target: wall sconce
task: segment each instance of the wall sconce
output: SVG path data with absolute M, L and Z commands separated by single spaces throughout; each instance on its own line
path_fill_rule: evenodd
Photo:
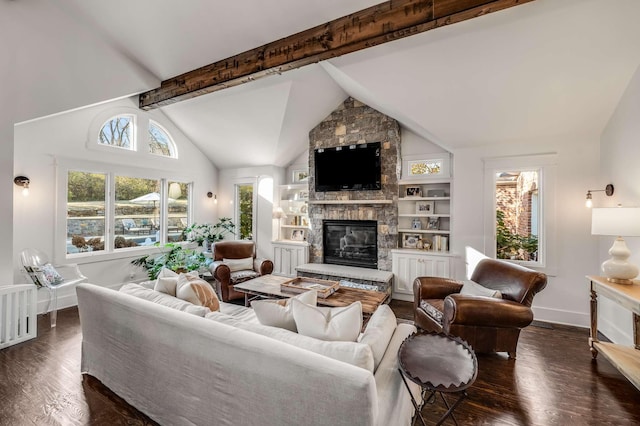
M 29 195 L 29 186 L 30 182 L 29 178 L 28 178 L 24 176 L 16 176 L 14 179 L 14 183 L 17 185 L 22 187 L 22 195 L 26 197 L 27 196 Z
M 208 198 L 213 198 L 214 204 L 217 204 L 217 194 L 214 194 L 210 191 L 206 194 Z
M 592 199 L 592 192 L 604 192 L 608 196 L 612 196 L 614 192 L 614 186 L 611 184 L 607 184 L 604 190 L 588 190 L 586 195 L 586 199 L 585 206 L 588 208 L 592 208 L 593 204 Z

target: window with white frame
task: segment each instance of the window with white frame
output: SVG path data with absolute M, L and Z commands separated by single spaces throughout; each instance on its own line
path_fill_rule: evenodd
M 174 158 L 177 157 L 175 145 L 169 133 L 158 123 L 152 120 L 149 120 L 149 126 L 148 130 L 149 140 L 149 152 L 153 154 Z
M 101 128 L 98 135 L 98 144 L 130 150 L 135 150 L 134 138 L 135 132 L 135 116 L 130 114 L 123 114 L 111 118 L 104 123 Z
M 58 172 L 60 177 L 66 176 L 66 202 L 64 206 L 66 224 L 64 236 L 67 256 L 95 255 L 102 253 L 111 253 L 134 247 L 152 246 L 157 243 L 174 242 L 184 240 L 182 230 L 187 226 L 190 207 L 191 184 L 162 177 L 138 177 L 125 173 L 100 170 L 77 170 L 72 167 Z
M 236 197 L 236 204 L 237 208 L 235 214 L 237 223 L 239 224 L 236 236 L 237 239 L 246 240 L 253 240 L 254 230 L 254 183 L 244 183 L 242 184 L 236 184 L 235 189 Z
M 552 154 L 485 159 L 485 179 L 488 197 L 485 208 L 485 235 L 491 237 L 486 239 L 485 254 L 500 259 L 517 262 L 531 267 L 546 267 L 554 246 L 555 224 L 554 210 L 555 176 L 556 154 Z

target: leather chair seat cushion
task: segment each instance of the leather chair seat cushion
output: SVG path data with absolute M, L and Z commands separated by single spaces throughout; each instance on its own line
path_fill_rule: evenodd
M 241 270 L 237 271 L 231 272 L 230 277 L 230 281 L 231 285 L 237 284 L 260 276 L 259 273 L 253 270 Z
M 420 308 L 430 317 L 442 326 L 443 319 L 444 303 L 444 299 L 422 299 L 420 302 Z

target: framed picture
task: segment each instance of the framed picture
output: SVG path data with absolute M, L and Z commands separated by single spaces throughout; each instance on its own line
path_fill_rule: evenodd
M 429 215 L 434 213 L 434 205 L 435 205 L 434 201 L 417 201 L 416 204 L 416 214 L 425 215 Z
M 402 244 L 404 248 L 417 248 L 419 244 L 420 241 L 421 243 L 421 236 L 418 234 L 403 234 L 403 244 Z
M 301 229 L 294 229 L 292 232 L 292 234 L 291 239 L 295 241 L 304 241 L 305 233 L 305 231 Z
M 428 219 L 427 228 L 429 230 L 438 230 L 439 228 L 439 218 L 437 217 L 432 217 Z
M 298 170 L 294 170 L 292 180 L 294 183 L 305 182 L 307 181 L 309 176 L 308 174 L 308 170 L 300 169 Z
M 450 177 L 450 155 L 442 153 L 432 157 L 423 155 L 423 154 L 403 156 L 402 177 L 405 179 L 443 178 Z
M 407 187 L 406 188 L 406 196 L 409 197 L 420 197 L 422 193 L 421 188 L 422 187 L 416 186 L 409 186 Z

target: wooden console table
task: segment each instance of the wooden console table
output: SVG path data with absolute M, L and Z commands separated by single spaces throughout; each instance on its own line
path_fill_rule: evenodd
M 591 300 L 590 304 L 591 324 L 589 342 L 593 359 L 600 353 L 615 367 L 635 386 L 640 390 L 640 281 L 634 280 L 633 285 L 626 285 L 611 283 L 605 277 L 595 276 L 586 276 L 590 281 Z M 633 313 L 633 331 L 634 347 L 599 341 L 597 335 L 597 299 L 599 295 L 610 299 Z

